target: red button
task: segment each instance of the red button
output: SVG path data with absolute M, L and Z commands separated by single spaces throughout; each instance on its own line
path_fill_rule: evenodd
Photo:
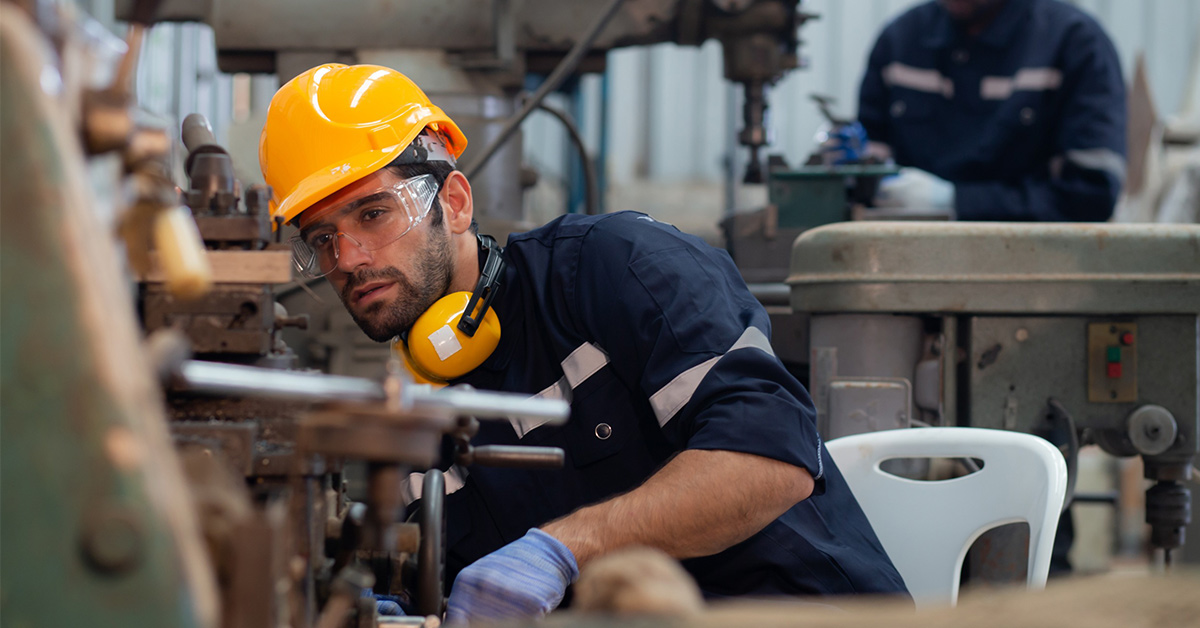
M 1132 332 L 1126 332 L 1120 335 L 1120 341 L 1122 345 L 1128 346 L 1132 345 L 1134 341 L 1134 336 Z
M 1107 363 L 1107 378 L 1118 379 L 1122 377 L 1122 365 L 1119 363 Z

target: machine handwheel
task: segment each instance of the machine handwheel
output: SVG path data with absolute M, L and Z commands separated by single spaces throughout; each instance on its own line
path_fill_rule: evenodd
M 443 473 L 436 469 L 431 469 L 424 474 L 419 522 L 421 536 L 417 559 L 417 572 L 415 605 L 418 613 L 423 616 L 433 615 L 441 617 L 444 604 L 444 572 L 446 559 L 444 501 L 445 497 Z

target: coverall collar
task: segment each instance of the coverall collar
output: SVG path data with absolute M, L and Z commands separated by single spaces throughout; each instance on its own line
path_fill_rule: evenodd
M 1013 39 L 1032 6 L 1038 0 L 1008 0 L 995 19 L 974 41 L 989 47 L 1000 48 L 1007 46 Z M 935 22 L 929 32 L 921 41 L 924 46 L 935 49 L 947 48 L 961 42 L 962 35 L 947 12 L 939 7 L 936 15 Z

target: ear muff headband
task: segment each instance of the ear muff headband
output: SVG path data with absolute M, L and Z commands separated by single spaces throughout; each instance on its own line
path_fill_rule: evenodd
M 481 249 L 487 251 L 487 256 L 479 279 L 457 327 L 468 336 L 474 336 L 479 326 L 479 318 L 491 311 L 491 304 L 498 290 L 502 274 L 506 264 L 501 249 L 495 239 L 486 235 L 477 236 Z M 484 302 L 477 317 L 473 314 L 481 297 Z
M 416 380 L 439 380 L 443 382 L 463 376 L 481 365 L 491 354 L 498 344 L 501 330 L 499 320 L 491 306 L 499 287 L 505 266 L 502 249 L 491 236 L 479 236 L 480 248 L 488 252 L 479 281 L 473 292 L 457 292 L 444 296 L 432 305 L 413 325 L 406 337 L 400 340 L 398 349 Z

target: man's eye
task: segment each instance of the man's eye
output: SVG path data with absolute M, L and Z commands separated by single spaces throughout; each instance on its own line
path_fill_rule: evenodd
M 333 238 L 333 234 L 327 233 L 321 233 L 310 237 L 309 242 L 309 246 L 315 249 L 323 248 L 329 245 Z
M 374 208 L 369 208 L 364 210 L 360 216 L 360 220 L 363 222 L 370 222 L 384 218 L 389 211 L 383 208 L 376 207 Z

